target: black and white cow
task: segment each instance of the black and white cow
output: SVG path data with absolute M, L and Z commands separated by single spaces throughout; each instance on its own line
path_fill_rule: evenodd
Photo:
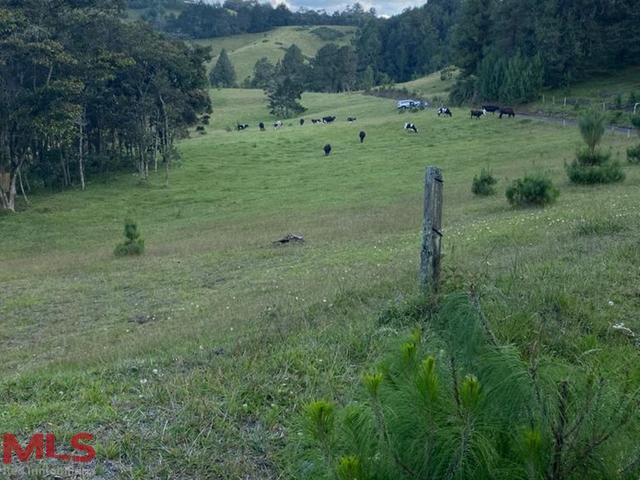
M 416 127 L 414 123 L 408 122 L 404 124 L 404 129 L 407 130 L 412 131 L 416 133 L 418 133 L 417 127 Z
M 500 113 L 499 117 L 500 119 L 504 116 L 502 115 L 507 115 L 508 118 L 515 117 L 515 113 L 513 108 L 509 107 L 504 107 L 500 109 Z
M 247 124 L 242 124 L 238 123 L 237 126 L 237 130 L 240 131 L 247 129 L 250 126 Z
M 354 122 L 358 119 L 355 117 L 348 117 L 347 120 L 350 123 Z
M 360 131 L 359 133 L 360 143 L 363 143 L 366 136 L 366 132 L 364 131 Z
M 486 114 L 486 110 L 485 109 L 479 110 L 472 109 L 471 112 L 471 116 L 472 120 L 474 118 L 478 119 Z
M 260 131 L 265 131 L 265 125 L 262 121 L 261 123 L 260 121 L 259 126 Z
M 274 123 L 274 128 L 277 129 L 281 128 L 283 126 L 283 122 L 279 120 L 278 121 Z
M 321 124 L 322 122 L 322 120 L 320 119 L 311 119 L 312 123 L 313 124 Z
M 484 105 L 483 104 L 482 109 L 493 114 L 501 109 L 499 108 L 501 107 L 494 105 Z
M 452 113 L 448 107 L 444 106 L 442 107 L 440 107 L 437 112 L 438 116 L 445 115 L 451 117 L 452 117 Z
M 331 123 L 334 121 L 335 121 L 336 117 L 334 116 L 326 116 L 322 118 L 322 122 L 326 124 Z
M 327 156 L 331 153 L 332 149 L 331 145 L 330 144 L 326 144 L 323 149 L 325 154 L 325 156 Z

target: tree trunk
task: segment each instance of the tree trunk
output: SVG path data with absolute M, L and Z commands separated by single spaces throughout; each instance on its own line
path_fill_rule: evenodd
M 79 122 L 79 158 L 78 163 L 79 169 L 79 173 L 81 185 L 81 188 L 84 192 L 85 188 L 84 163 L 84 130 L 85 112 L 84 109 Z
M 15 212 L 15 200 L 17 192 L 16 185 L 19 170 L 23 162 L 20 162 L 17 167 L 12 168 L 12 169 L 9 173 L 9 184 L 8 191 L 4 192 L 2 188 L 0 188 L 0 204 L 3 209 Z
M 23 197 L 27 205 L 30 205 L 30 203 L 26 194 L 23 183 L 22 177 L 21 170 L 18 170 L 18 177 L 20 189 Z

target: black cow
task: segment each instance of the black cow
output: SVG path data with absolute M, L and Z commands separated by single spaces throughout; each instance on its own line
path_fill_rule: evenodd
M 348 116 L 347 121 L 351 123 L 352 122 L 354 122 L 358 119 L 355 117 L 349 117 Z
M 301 126 L 304 125 L 305 121 L 302 117 L 299 121 L 299 123 Z
M 261 131 L 265 131 L 265 124 L 262 122 L 259 123 L 259 128 Z
M 440 107 L 438 110 L 438 116 L 445 115 L 452 117 L 452 114 L 449 108 L 447 107 Z
M 326 116 L 322 118 L 322 122 L 326 124 L 331 123 L 334 121 L 335 121 L 336 117 L 334 116 Z
M 320 119 L 311 119 L 313 125 L 314 124 L 318 124 L 322 123 L 322 120 Z
M 331 153 L 332 149 L 331 145 L 330 144 L 326 144 L 323 149 L 324 149 L 325 156 L 327 156 Z
M 238 123 L 237 126 L 237 130 L 240 131 L 248 128 L 250 126 L 247 124 L 242 124 Z
M 277 129 L 283 126 L 283 122 L 279 120 L 278 121 L 274 123 L 274 128 Z
M 495 112 L 500 110 L 500 107 L 495 105 L 483 105 L 482 108 L 488 112 L 495 114 Z
M 417 127 L 413 123 L 407 122 L 406 124 L 405 122 L 404 129 L 406 130 L 410 130 L 416 133 L 418 133 Z
M 503 116 L 503 115 L 507 115 L 508 118 L 515 117 L 515 113 L 513 108 L 509 107 L 505 107 L 500 109 L 500 114 L 499 116 L 500 120 Z
M 364 131 L 360 131 L 359 133 L 360 143 L 363 143 L 366 136 L 366 132 Z
M 486 114 L 486 110 L 484 109 L 482 110 L 471 110 L 471 116 L 472 120 L 474 118 L 478 119 Z

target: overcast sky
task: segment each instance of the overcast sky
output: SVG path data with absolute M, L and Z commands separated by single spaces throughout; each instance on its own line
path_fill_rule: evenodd
M 371 7 L 375 8 L 378 15 L 390 16 L 401 12 L 408 7 L 418 6 L 426 3 L 426 0 L 364 0 L 359 2 L 367 11 Z M 342 10 L 348 5 L 355 3 L 355 1 L 335 0 L 287 0 L 283 2 L 282 0 L 269 0 L 274 5 L 284 3 L 293 10 L 303 7 L 316 10 L 324 9 L 330 13 L 337 9 Z

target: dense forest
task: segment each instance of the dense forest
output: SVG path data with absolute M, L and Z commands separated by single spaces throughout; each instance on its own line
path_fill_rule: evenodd
M 129 7 L 133 9 L 144 10 L 144 18 L 159 28 L 174 35 L 189 38 L 210 38 L 245 33 L 263 32 L 277 27 L 295 25 L 362 25 L 366 20 L 375 18 L 375 11 L 365 11 L 361 5 L 357 3 L 342 10 L 330 14 L 324 11 L 320 11 L 303 9 L 293 12 L 282 3 L 274 7 L 268 2 L 262 2 L 255 0 L 226 0 L 222 2 L 186 2 L 179 0 L 129 0 Z
M 472 0 L 430 0 L 422 6 L 408 9 L 392 18 L 376 18 L 374 10 L 367 11 L 358 3 L 329 15 L 325 11 L 302 10 L 293 13 L 283 3 L 276 7 L 253 0 L 228 0 L 223 3 L 194 2 L 177 6 L 181 0 L 130 0 L 130 4 L 163 5 L 165 9 L 177 8 L 179 15 L 170 14 L 163 28 L 175 35 L 196 38 L 264 31 L 277 26 L 318 24 L 355 25 L 360 27 L 351 50 L 330 46 L 309 62 L 308 68 L 314 72 L 304 89 L 322 91 L 337 91 L 410 80 L 453 64 L 461 67 L 462 73 L 452 93 L 452 101 L 459 103 L 479 98 L 515 103 L 528 101 L 536 97 L 542 88 L 568 85 L 594 73 L 640 63 L 640 7 L 637 0 Z M 344 61 L 355 59 L 356 71 L 344 67 Z
M 169 165 L 175 156 L 174 140 L 185 132 L 186 127 L 195 123 L 199 115 L 211 110 L 204 62 L 210 57 L 207 49 L 194 47 L 169 38 L 145 25 L 124 22 L 121 17 L 124 4 L 117 0 L 62 0 L 55 2 L 36 0 L 0 0 L 0 210 L 14 210 L 16 196 L 38 187 L 59 188 L 75 185 L 84 188 L 90 176 L 130 166 L 136 168 L 143 179 L 150 169 L 164 166 L 168 180 Z
M 598 72 L 640 63 L 640 4 L 636 0 L 478 0 L 431 0 L 422 7 L 411 9 L 389 19 L 372 19 L 361 28 L 355 45 L 361 79 L 369 67 L 373 68 L 377 84 L 387 76 L 396 81 L 405 81 L 437 70 L 452 63 L 462 68 L 462 75 L 452 94 L 453 100 L 460 102 L 476 98 L 518 102 L 530 100 L 545 86 L 564 86 Z

